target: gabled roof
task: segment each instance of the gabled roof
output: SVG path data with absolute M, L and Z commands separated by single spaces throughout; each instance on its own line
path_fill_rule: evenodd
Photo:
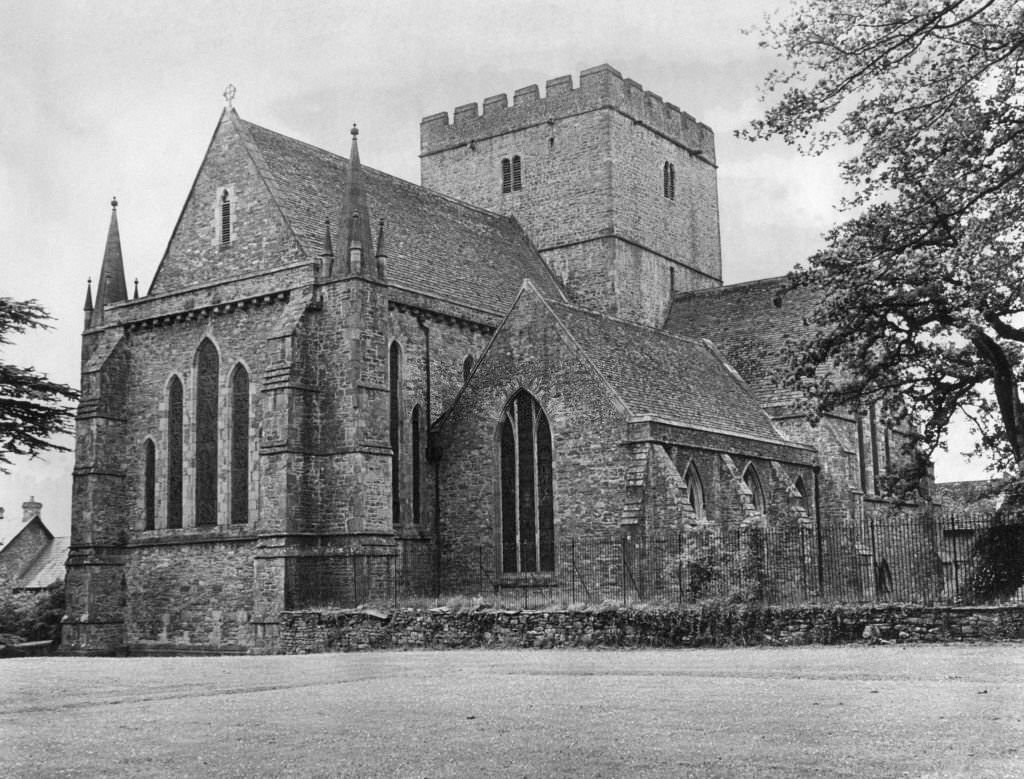
M 547 301 L 549 307 L 600 374 L 624 403 L 632 417 L 654 419 L 679 426 L 785 443 L 748 388 L 709 344 L 656 329 L 615 319 L 557 302 Z
M 779 299 L 779 292 L 787 285 L 784 276 L 720 287 L 676 294 L 664 327 L 667 331 L 684 336 L 709 339 L 720 349 L 726 359 L 745 379 L 763 406 L 776 409 L 792 406 L 802 397 L 797 391 L 780 387 L 774 378 L 777 373 L 785 368 L 784 348 L 786 337 L 808 329 L 804 317 L 819 294 L 806 288 L 788 291 Z
M 28 567 L 13 585 L 13 589 L 44 589 L 64 578 L 66 561 L 70 543 L 70 537 L 51 537 Z
M 466 306 L 501 314 L 506 311 L 525 277 L 531 280 L 547 297 L 563 298 L 561 288 L 514 219 L 488 212 L 363 165 L 368 210 L 373 223 L 385 219 L 384 235 L 388 257 L 388 283 Z M 262 157 L 260 171 L 306 255 L 315 258 L 323 251 L 325 217 L 334 217 L 342 200 L 348 175 L 348 159 L 244 121 L 239 121 Z
M 37 524 L 49 538 L 53 538 L 53 535 L 41 518 L 37 515 L 27 522 L 18 520 L 9 539 L 0 538 L 0 551 L 9 548 L 18 537 L 28 528 Z M 13 517 L 10 524 L 14 525 Z

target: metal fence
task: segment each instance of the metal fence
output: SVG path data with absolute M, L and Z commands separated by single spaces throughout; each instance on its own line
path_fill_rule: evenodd
M 465 566 L 458 577 L 447 571 L 445 595 L 479 599 L 494 606 L 516 608 L 610 602 L 684 604 L 711 598 L 756 601 L 772 604 L 890 602 L 926 604 L 1024 603 L 1024 516 L 906 514 L 879 518 L 866 517 L 860 522 L 819 530 L 808 526 L 729 528 L 704 528 L 662 536 L 629 536 L 619 539 L 569 538 L 557 544 L 555 570 L 514 576 L 496 573 L 496 552 L 490 545 L 476 548 L 476 560 Z M 396 557 L 313 559 L 291 568 L 289 607 L 352 606 L 366 601 L 396 603 L 437 594 L 427 558 Z

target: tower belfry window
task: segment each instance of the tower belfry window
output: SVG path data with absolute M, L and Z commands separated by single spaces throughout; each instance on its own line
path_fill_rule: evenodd
M 519 154 L 509 158 L 503 158 L 501 162 L 502 174 L 502 193 L 508 193 L 514 191 L 522 190 L 522 163 Z
M 663 168 L 663 191 L 664 197 L 671 199 L 675 199 L 675 171 L 674 166 L 671 162 L 665 161 Z

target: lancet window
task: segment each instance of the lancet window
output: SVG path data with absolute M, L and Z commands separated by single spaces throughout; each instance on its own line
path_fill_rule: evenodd
M 232 374 L 231 387 L 231 442 L 230 487 L 231 491 L 230 516 L 232 524 L 246 524 L 249 519 L 249 456 L 250 390 L 249 374 L 243 364 L 238 364 Z
M 195 525 L 200 526 L 217 525 L 218 443 L 218 404 L 219 358 L 215 345 L 207 339 L 202 342 L 196 354 L 195 439 Z
M 171 528 L 182 528 L 183 484 L 183 389 L 181 381 L 177 376 L 172 376 L 168 386 L 167 429 L 167 516 L 166 527 Z

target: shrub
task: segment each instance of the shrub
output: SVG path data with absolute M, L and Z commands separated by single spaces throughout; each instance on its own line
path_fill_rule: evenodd
M 27 641 L 59 639 L 61 623 L 65 610 L 64 586 L 62 582 L 54 585 L 46 590 L 33 592 L 0 593 L 0 634 L 17 635 Z

